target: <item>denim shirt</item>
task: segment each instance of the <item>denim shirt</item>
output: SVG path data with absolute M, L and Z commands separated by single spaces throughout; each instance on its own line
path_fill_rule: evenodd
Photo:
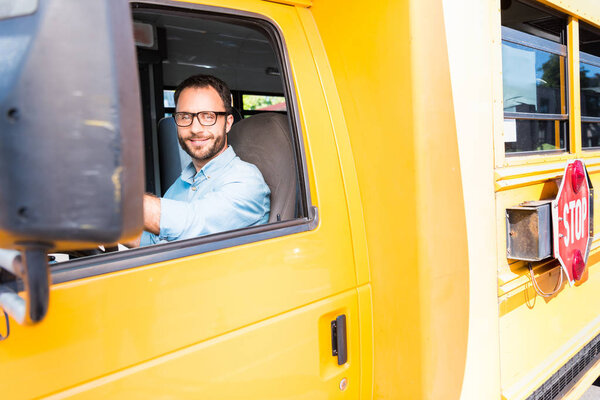
M 139 246 L 145 246 L 162 242 L 191 238 L 214 233 L 268 223 L 270 209 L 270 191 L 257 167 L 241 160 L 230 145 L 225 151 L 210 161 L 197 173 L 192 162 L 183 170 L 181 175 L 168 190 L 161 200 L 160 231 L 158 236 L 148 232 L 143 232 Z

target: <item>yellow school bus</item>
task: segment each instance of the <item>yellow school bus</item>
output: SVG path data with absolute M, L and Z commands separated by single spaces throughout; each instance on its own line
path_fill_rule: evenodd
M 600 241 L 592 233 L 584 275 L 571 286 L 553 254 L 531 261 L 511 257 L 506 211 L 527 203 L 555 199 L 568 161 L 583 160 L 592 187 L 600 187 L 600 5 L 593 0 L 391 0 L 371 1 L 297 0 L 89 0 L 85 2 L 27 0 L 0 10 L 0 72 L 0 116 L 0 246 L 9 249 L 0 255 L 0 304 L 8 314 L 0 326 L 0 398 L 5 399 L 507 399 L 578 399 L 600 374 Z M 271 216 L 268 224 L 134 249 L 118 246 L 141 231 L 141 196 L 144 191 L 162 196 L 187 163 L 179 151 L 171 116 L 175 109 L 173 90 L 184 78 L 201 72 L 214 75 L 229 83 L 237 115 L 229 139 L 241 158 L 258 165 L 271 189 Z M 551 238 L 549 226 L 530 233 Z M 590 231 L 599 231 L 598 218 L 591 215 Z

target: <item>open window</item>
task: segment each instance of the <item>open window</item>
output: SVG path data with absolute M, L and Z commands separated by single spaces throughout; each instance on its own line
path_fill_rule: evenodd
M 271 218 L 267 224 L 152 246 L 122 253 L 123 246 L 108 248 L 115 253 L 102 256 L 107 260 L 117 257 L 135 258 L 135 254 L 160 254 L 159 259 L 166 259 L 297 232 L 309 229 L 315 217 L 311 207 L 292 80 L 282 38 L 276 27 L 264 18 L 246 13 L 229 12 L 204 6 L 188 5 L 184 8 L 133 2 L 132 13 L 138 58 L 144 131 L 144 145 L 146 176 L 146 191 L 162 197 L 190 160 L 178 144 L 176 127 L 171 116 L 175 109 L 174 88 L 192 74 L 212 74 L 227 83 L 232 91 L 232 103 L 235 110 L 235 122 L 228 136 L 230 144 L 241 159 L 258 166 L 271 190 Z M 68 264 L 83 262 L 79 253 L 71 256 Z
M 566 32 L 567 20 L 565 16 L 537 3 L 513 0 L 503 0 L 501 13 L 502 25 L 502 61 L 504 116 L 504 140 L 506 153 L 515 153 L 568 150 L 568 128 L 567 63 Z

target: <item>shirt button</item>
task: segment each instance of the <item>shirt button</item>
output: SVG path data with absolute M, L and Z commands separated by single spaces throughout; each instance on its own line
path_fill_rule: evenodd
M 196 186 L 192 186 L 191 189 L 192 191 L 196 191 L 197 189 L 197 187 Z

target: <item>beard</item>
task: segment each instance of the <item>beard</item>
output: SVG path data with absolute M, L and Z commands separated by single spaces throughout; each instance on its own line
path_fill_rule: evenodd
M 213 134 L 211 139 L 203 147 L 199 148 L 192 147 L 187 141 L 178 134 L 178 140 L 182 148 L 194 161 L 203 162 L 207 162 L 216 156 L 224 149 L 226 141 L 226 130 L 224 126 L 220 135 Z M 188 139 L 195 136 L 191 135 Z

